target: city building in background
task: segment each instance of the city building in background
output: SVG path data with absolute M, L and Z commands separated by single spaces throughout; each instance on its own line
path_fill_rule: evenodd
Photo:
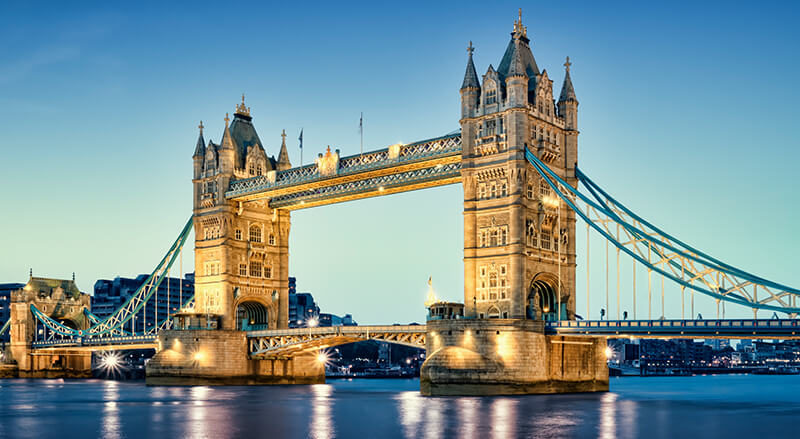
M 312 294 L 307 292 L 303 293 L 292 293 L 290 289 L 289 298 L 289 328 L 306 327 L 309 322 L 313 322 L 312 327 L 319 323 L 320 308 L 315 302 Z
M 333 314 L 327 313 L 319 313 L 319 326 L 323 327 L 340 326 L 357 326 L 357 323 L 353 319 L 352 314 L 346 314 L 343 316 L 338 316 Z
M 166 318 L 170 314 L 177 312 L 182 304 L 194 295 L 194 277 L 193 273 L 187 273 L 183 279 L 175 278 L 165 278 L 156 292 L 158 306 L 151 306 L 156 303 L 152 298 L 148 303 L 145 318 L 136 318 L 132 324 L 137 332 L 144 331 L 146 322 L 147 329 L 151 329 Z M 94 295 L 92 299 L 92 311 L 94 315 L 101 319 L 108 317 L 125 303 L 148 278 L 148 274 L 142 274 L 134 278 L 117 277 L 112 280 L 101 279 L 96 281 L 94 287 Z
M 0 326 L 10 320 L 10 314 L 11 292 L 22 288 L 26 285 L 22 283 L 4 283 L 0 285 Z M 10 332 L 8 331 L 1 335 L 0 336 L 0 344 L 10 343 Z

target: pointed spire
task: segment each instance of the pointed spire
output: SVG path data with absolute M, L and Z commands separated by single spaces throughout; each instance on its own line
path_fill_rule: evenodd
M 195 151 L 193 157 L 201 157 L 205 155 L 205 143 L 203 133 L 204 126 L 202 120 L 198 126 L 199 130 L 199 135 Z
M 467 49 L 468 55 L 468 62 L 463 83 L 461 89 L 472 88 L 480 88 L 478 77 L 474 64 L 473 60 L 473 56 L 474 48 L 471 40 Z
M 223 135 L 220 146 L 220 149 L 234 149 L 234 143 L 230 132 L 229 125 L 230 118 L 227 112 L 224 121 L 225 121 L 225 125 Z
M 515 76 L 528 77 L 526 70 L 526 63 L 523 57 L 523 50 L 518 47 L 513 51 L 508 70 L 507 76 L 510 77 Z M 514 41 L 515 44 L 519 44 L 519 40 L 518 36 L 515 36 Z
M 286 135 L 285 130 L 282 130 L 282 135 L 281 133 L 282 142 L 278 158 L 277 165 L 277 169 L 280 171 L 291 168 L 291 165 L 286 145 Z
M 564 64 L 566 72 L 564 81 L 560 95 L 559 102 L 564 102 L 571 101 L 578 102 L 576 96 L 570 75 L 570 67 L 572 64 L 569 59 L 569 57 L 566 57 L 566 61 Z

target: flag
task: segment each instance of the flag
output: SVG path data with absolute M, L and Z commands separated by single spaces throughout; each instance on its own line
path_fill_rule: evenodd
M 299 148 L 302 149 L 303 145 L 303 130 L 301 127 L 301 132 L 299 136 Z
M 359 133 L 362 134 L 363 134 L 363 112 L 362 112 L 360 117 L 359 126 Z

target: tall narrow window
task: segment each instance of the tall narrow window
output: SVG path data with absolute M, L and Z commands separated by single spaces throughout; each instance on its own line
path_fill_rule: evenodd
M 490 186 L 490 198 L 496 198 L 497 196 L 497 186 L 495 182 L 492 182 Z
M 247 276 L 247 265 L 245 264 L 239 264 L 239 275 L 242 276 Z
M 250 227 L 249 232 L 249 241 L 259 243 L 263 241 L 262 240 L 261 228 L 257 225 L 254 225 Z
M 551 247 L 551 236 L 549 232 L 545 230 L 542 230 L 540 234 L 540 246 L 542 249 L 549 250 Z
M 498 231 L 497 229 L 493 229 L 490 233 L 490 241 L 489 245 L 492 246 L 497 246 L 498 244 Z
M 501 185 L 501 196 L 505 197 L 506 196 L 508 195 L 508 189 L 507 182 L 503 181 Z
M 272 278 L 272 270 L 270 266 L 265 266 L 264 269 L 264 277 L 267 278 Z
M 500 245 L 506 245 L 507 243 L 507 229 L 506 227 L 502 227 L 500 231 Z
M 485 183 L 481 183 L 479 186 L 479 199 L 485 199 L 486 197 L 486 187 Z
M 272 234 L 270 234 L 268 239 L 269 245 L 275 245 L 275 236 Z
M 527 185 L 527 198 L 529 199 L 533 199 L 534 195 L 533 191 L 533 184 L 529 183 Z
M 235 232 L 235 239 L 238 240 L 242 240 L 242 230 L 240 229 L 236 229 Z

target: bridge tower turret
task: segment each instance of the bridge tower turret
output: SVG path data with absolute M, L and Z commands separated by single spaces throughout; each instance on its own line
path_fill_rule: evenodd
M 566 206 L 560 203 L 525 157 L 525 151 L 530 150 L 562 176 L 573 177 L 577 153 L 577 104 L 568 71 L 558 112 L 553 97 L 553 86 L 546 70 L 540 71 L 532 53 L 527 32 L 521 17 L 515 22 L 511 38 L 497 70 L 490 65 L 480 85 L 472 77 L 473 65 L 471 43 L 467 71 L 461 90 L 462 114 L 462 180 L 464 191 L 464 212 L 465 304 L 467 316 L 478 318 L 502 318 L 544 320 L 574 318 L 575 251 L 574 247 L 575 225 L 574 213 Z M 477 96 L 477 104 L 472 106 L 473 96 Z
M 233 181 L 248 179 L 275 179 L 276 167 L 284 168 L 288 163 L 288 154 L 277 161 L 267 155 L 252 122 L 250 108 L 246 106 L 242 95 L 242 103 L 236 106 L 233 121 L 226 113 L 223 133 L 219 146 L 210 141 L 205 146 L 202 130 L 193 156 L 194 170 L 195 286 L 195 310 L 198 320 L 196 325 L 223 329 L 278 328 L 288 327 L 288 237 L 290 225 L 289 213 L 270 208 L 267 200 L 236 202 L 227 200 L 226 193 Z

